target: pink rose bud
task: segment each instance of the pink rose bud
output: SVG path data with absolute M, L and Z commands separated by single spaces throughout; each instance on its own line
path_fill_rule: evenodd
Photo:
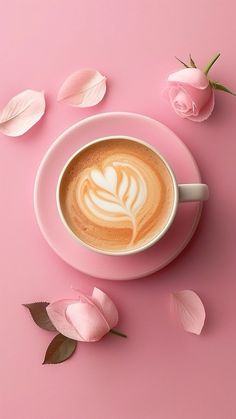
M 172 106 L 174 110 L 180 117 L 199 122 L 206 120 L 211 114 L 214 108 L 215 101 L 214 96 L 214 92 L 205 73 L 201 70 L 197 68 L 186 68 L 169 75 L 167 92 Z
M 94 288 L 91 298 L 80 293 L 78 299 L 74 300 L 60 300 L 50 304 L 46 308 L 49 318 L 57 330 L 63 335 L 78 341 L 93 342 L 98 341 L 114 327 L 118 321 L 118 312 L 116 307 L 110 298 L 102 291 L 97 288 Z

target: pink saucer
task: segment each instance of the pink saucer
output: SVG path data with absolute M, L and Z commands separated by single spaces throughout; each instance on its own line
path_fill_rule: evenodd
M 171 165 L 175 173 L 178 183 L 197 183 L 201 182 L 199 171 L 195 161 L 190 152 L 178 137 L 164 125 L 157 121 L 143 115 L 123 112 L 111 112 L 97 115 L 84 119 L 65 131 L 51 146 L 42 161 L 36 177 L 34 195 L 34 204 L 37 220 L 43 235 L 49 244 L 62 259 L 75 268 L 88 275 L 111 280 L 123 280 L 134 279 L 146 276 L 159 270 L 172 261 L 184 248 L 193 236 L 200 218 L 202 203 L 188 203 L 180 204 L 175 221 L 165 236 L 155 245 L 141 253 L 128 256 L 108 256 L 93 252 L 86 248 L 74 239 L 67 231 L 60 220 L 56 205 L 56 186 L 59 175 L 68 158 L 82 145 L 97 138 L 112 135 L 128 135 L 144 140 L 155 146 Z

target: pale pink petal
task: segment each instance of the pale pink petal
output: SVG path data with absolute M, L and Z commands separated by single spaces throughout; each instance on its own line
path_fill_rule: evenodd
M 179 318 L 179 319 L 183 326 L 184 330 L 199 335 L 201 332 L 204 325 L 206 315 L 205 314 L 205 310 L 202 302 L 198 295 L 194 291 L 190 290 L 183 290 L 172 294 L 175 312 Z
M 109 326 L 95 304 L 92 303 L 79 301 L 68 306 L 66 312 L 67 317 L 74 326 L 80 336 L 87 342 L 92 342 L 100 340 L 104 335 L 108 333 L 110 329 Z
M 105 94 L 106 90 L 106 77 L 99 72 L 95 70 L 91 69 L 82 69 L 72 74 L 65 80 L 58 93 L 57 99 L 59 102 L 63 102 L 69 105 L 79 107 L 88 107 L 93 106 L 99 103 L 103 98 Z
M 213 89 L 209 85 L 206 89 L 202 90 L 195 88 L 189 85 L 186 85 L 182 86 L 182 88 L 191 98 L 193 102 L 197 104 L 199 111 L 208 103 L 212 95 L 212 93 Z
M 200 122 L 201 122 L 209 118 L 209 117 L 212 113 L 215 105 L 215 95 L 213 89 L 212 90 L 211 95 L 209 100 L 196 116 L 194 115 L 189 116 L 188 119 L 193 121 Z
M 94 288 L 92 295 L 92 299 L 102 312 L 110 327 L 111 328 L 115 327 L 118 322 L 118 312 L 116 307 L 112 300 L 101 290 L 97 288 Z
M 84 340 L 79 334 L 78 332 L 67 316 L 66 311 L 69 305 L 79 302 L 76 300 L 71 300 L 63 299 L 65 300 L 60 300 L 50 304 L 46 307 L 47 312 L 50 319 L 53 324 L 58 331 L 65 336 L 77 340 Z
M 8 136 L 19 136 L 23 134 L 27 131 L 35 124 L 40 120 L 45 111 L 45 102 L 44 93 L 32 90 L 25 90 L 12 98 L 7 104 L 0 114 L 0 132 Z
M 173 102 L 175 98 L 181 90 L 182 87 L 178 85 L 171 85 L 165 89 L 167 90 L 166 91 L 168 95 L 168 97 L 171 103 L 172 102 Z
M 180 70 L 169 75 L 168 80 L 169 83 L 173 83 L 188 84 L 196 88 L 201 89 L 205 89 L 209 86 L 209 82 L 205 74 L 200 69 L 194 68 L 186 68 L 181 70 Z
M 176 108 L 180 111 L 185 113 L 189 111 L 190 109 L 192 112 L 192 101 L 189 95 L 186 95 L 184 91 L 182 89 L 176 96 L 173 103 L 175 107 Z
M 176 113 L 181 117 L 183 118 L 187 118 L 189 116 L 194 114 L 196 109 L 195 105 L 192 101 L 191 97 L 185 89 L 181 86 L 174 86 L 169 88 L 169 97 L 171 105 Z M 185 105 L 185 110 L 184 107 L 178 106 L 178 102 L 182 97 L 182 101 Z

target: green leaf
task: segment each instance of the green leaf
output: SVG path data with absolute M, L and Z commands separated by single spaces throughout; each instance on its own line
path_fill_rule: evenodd
M 206 75 L 207 75 L 209 71 L 216 61 L 220 56 L 220 53 L 219 53 L 215 55 L 206 66 L 203 71 Z
M 187 68 L 191 67 L 185 63 L 177 57 L 175 56 L 176 59 Z
M 47 313 L 46 308 L 49 304 L 48 302 L 35 302 L 37 303 L 25 304 L 22 305 L 28 308 L 35 323 L 41 328 L 48 331 L 56 331 L 56 329 L 49 318 Z
M 69 338 L 61 334 L 57 334 L 54 338 L 49 345 L 47 349 L 43 363 L 44 364 L 56 364 L 61 363 L 71 357 L 75 350 L 77 345 L 77 341 Z
M 196 68 L 197 68 L 197 67 L 193 59 L 192 58 L 191 54 L 189 54 L 190 63 L 191 67 Z
M 236 93 L 233 92 L 225 86 L 215 81 L 211 80 L 210 79 L 210 84 L 214 89 L 226 92 L 232 95 L 236 96 Z

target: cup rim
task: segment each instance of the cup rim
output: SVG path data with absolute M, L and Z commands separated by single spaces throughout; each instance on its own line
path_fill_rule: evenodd
M 124 135 L 112 135 L 108 136 L 100 137 L 89 142 L 78 148 L 69 158 L 66 162 L 61 171 L 58 178 L 56 190 L 56 199 L 57 209 L 59 213 L 61 221 L 67 230 L 72 236 L 73 238 L 87 248 L 98 253 L 106 255 L 115 256 L 119 256 L 132 255 L 143 251 L 149 248 L 159 241 L 166 233 L 169 229 L 173 222 L 177 211 L 178 201 L 178 188 L 176 178 L 172 169 L 169 164 L 159 151 L 153 146 L 146 141 L 137 138 L 132 136 Z M 114 251 L 105 250 L 94 247 L 85 242 L 76 235 L 69 226 L 65 218 L 61 208 L 60 197 L 60 188 L 63 177 L 68 167 L 72 160 L 84 150 L 92 145 L 97 143 L 116 139 L 122 139 L 131 141 L 145 145 L 147 147 L 155 153 L 162 161 L 168 170 L 171 177 L 174 190 L 173 208 L 167 222 L 164 227 L 157 235 L 153 236 L 151 240 L 139 247 L 132 249 L 128 250 Z

